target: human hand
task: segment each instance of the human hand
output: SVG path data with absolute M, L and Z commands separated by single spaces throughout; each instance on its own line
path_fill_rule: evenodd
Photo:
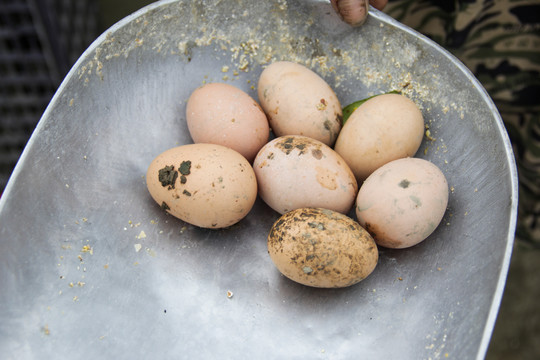
M 353 26 L 357 26 L 362 25 L 367 17 L 368 11 L 368 6 L 371 5 L 377 9 L 382 10 L 386 5 L 389 0 L 331 0 L 331 3 L 334 9 L 340 16 L 345 22 Z

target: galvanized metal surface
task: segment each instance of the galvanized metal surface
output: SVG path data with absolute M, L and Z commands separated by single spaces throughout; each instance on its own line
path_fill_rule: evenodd
M 149 6 L 116 24 L 84 53 L 58 90 L 21 157 L 0 202 L 0 353 L 3 359 L 47 358 L 64 359 L 124 358 L 285 359 L 461 359 L 484 357 L 500 302 L 511 254 L 517 209 L 517 176 L 510 143 L 497 111 L 485 91 L 463 65 L 432 42 L 373 9 L 365 25 L 354 30 L 341 22 L 327 1 L 164 1 Z M 379 265 L 371 276 L 351 288 L 329 290 L 309 288 L 291 282 L 277 272 L 266 252 L 266 235 L 278 215 L 259 200 L 245 220 L 230 228 L 217 231 L 199 229 L 165 214 L 149 196 L 143 179 L 148 165 L 155 156 L 167 148 L 191 142 L 185 121 L 185 103 L 190 93 L 203 82 L 226 81 L 256 97 L 256 81 L 264 66 L 274 60 L 302 61 L 331 83 L 343 105 L 374 94 L 399 89 L 420 104 L 433 139 L 425 139 L 417 156 L 429 159 L 443 170 L 451 187 L 449 208 L 439 228 L 424 242 L 407 250 L 381 250 Z

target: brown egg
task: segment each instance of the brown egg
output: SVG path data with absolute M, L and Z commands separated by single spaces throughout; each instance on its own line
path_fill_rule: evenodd
M 350 218 L 340 213 L 325 209 L 315 208 L 301 208 L 282 215 L 274 224 L 268 236 L 267 246 L 271 258 L 277 268 L 283 275 L 296 282 L 309 286 L 325 288 L 334 288 L 350 286 L 364 279 L 374 271 L 378 261 L 378 249 L 372 237 L 356 222 Z
M 376 169 L 392 160 L 414 156 L 421 144 L 424 132 L 424 123 L 422 114 L 416 104 L 405 96 L 396 94 L 383 94 L 369 99 L 355 110 L 347 120 L 339 135 L 334 148 L 346 161 L 355 175 L 359 183 L 366 179 Z
M 356 204 L 356 213 L 359 223 L 371 233 L 378 245 L 391 248 L 406 248 L 417 244 L 424 240 L 436 229 L 444 215 L 448 202 L 448 185 L 444 175 L 438 167 L 427 160 L 416 158 L 406 158 L 392 161 L 378 169 L 366 179 L 359 191 Z
M 324 79 L 311 70 L 299 64 L 285 61 L 271 63 L 261 74 L 258 83 L 258 92 L 259 102 L 267 115 L 272 130 L 277 136 L 292 135 L 301 135 L 313 138 L 322 142 L 329 146 L 333 146 L 341 128 L 342 111 L 340 103 L 335 93 Z
M 220 83 L 210 83 L 198 88 L 193 92 L 188 100 L 186 108 L 186 120 L 191 137 L 195 143 L 210 143 L 222 145 L 237 151 L 252 162 L 258 151 L 269 140 L 269 126 L 268 121 L 263 111 L 256 101 L 243 91 L 231 85 Z
M 260 197 L 273 209 L 281 214 L 302 207 L 321 207 L 344 213 L 348 212 L 354 204 L 358 188 L 355 178 L 345 161 L 334 151 L 329 147 L 321 142 L 304 136 L 291 135 L 277 138 L 265 145 L 260 151 L 255 159 L 253 165 L 257 178 Z
M 212 144 L 189 144 L 170 149 L 157 156 L 151 163 L 147 171 L 146 180 L 148 189 L 153 199 L 165 210 L 172 215 L 186 222 L 200 227 L 217 229 L 233 225 L 245 217 L 251 209 L 256 199 L 257 193 L 257 186 L 255 174 L 251 166 L 245 158 L 237 152 L 224 146 Z

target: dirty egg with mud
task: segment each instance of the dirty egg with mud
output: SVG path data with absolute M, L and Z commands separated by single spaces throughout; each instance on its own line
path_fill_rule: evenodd
M 273 262 L 279 271 L 291 280 L 308 286 L 326 288 L 334 288 L 351 286 L 366 278 L 376 267 L 378 260 L 378 249 L 372 237 L 356 222 L 343 214 L 330 210 L 318 208 L 300 208 L 282 215 L 274 224 L 269 233 L 267 243 L 268 251 Z

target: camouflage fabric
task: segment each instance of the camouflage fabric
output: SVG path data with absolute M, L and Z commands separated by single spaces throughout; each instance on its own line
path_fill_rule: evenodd
M 512 142 L 516 159 L 520 184 L 518 221 L 516 238 L 524 242 L 540 248 L 540 47 L 540 0 L 466 0 L 462 1 L 414 0 L 390 0 L 384 12 L 406 25 L 427 36 L 447 49 L 463 62 L 475 75 L 491 96 L 502 117 Z

